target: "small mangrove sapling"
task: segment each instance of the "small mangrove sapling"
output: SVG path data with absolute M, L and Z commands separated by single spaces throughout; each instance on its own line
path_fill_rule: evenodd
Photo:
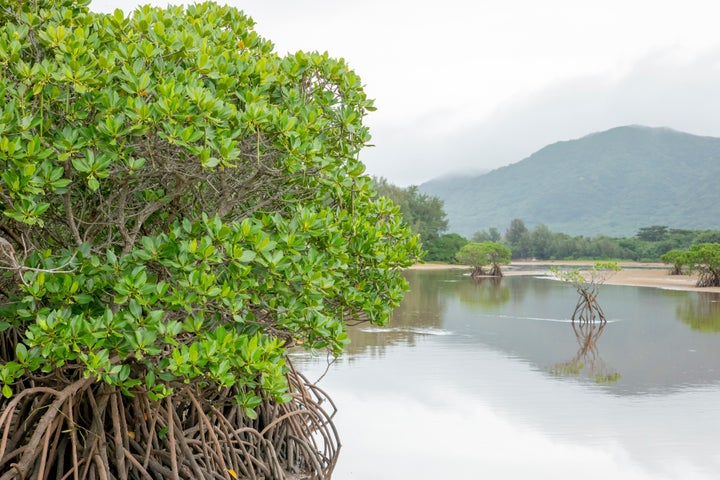
M 558 268 L 551 268 L 552 274 L 560 280 L 572 284 L 576 289 L 579 295 L 579 298 L 571 318 L 573 322 L 577 321 L 581 323 L 600 321 L 601 322 L 606 322 L 604 313 L 597 300 L 597 296 L 601 285 L 615 272 L 619 271 L 622 268 L 615 262 L 596 262 L 590 270 L 586 271 L 580 271 L 579 269 L 567 270 L 562 270 Z

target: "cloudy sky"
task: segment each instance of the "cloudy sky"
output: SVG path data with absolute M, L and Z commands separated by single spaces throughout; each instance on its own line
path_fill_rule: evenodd
M 359 74 L 379 109 L 368 117 L 374 145 L 361 155 L 370 174 L 383 176 L 399 185 L 418 184 L 438 176 L 487 170 L 520 160 L 549 143 L 581 137 L 589 133 L 628 124 L 668 127 L 701 135 L 720 136 L 720 2 L 713 0 L 477 0 L 220 0 L 237 7 L 255 19 L 257 32 L 275 43 L 277 51 L 320 50 L 345 59 Z M 92 0 L 92 10 L 109 12 L 119 7 L 127 11 L 139 4 L 151 3 L 160 6 L 183 2 L 162 0 Z

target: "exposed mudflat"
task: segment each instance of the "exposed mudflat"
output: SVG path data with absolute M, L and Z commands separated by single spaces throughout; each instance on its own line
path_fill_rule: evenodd
M 611 273 L 605 281 L 605 284 L 651 287 L 678 290 L 683 290 L 720 293 L 720 287 L 707 287 L 699 288 L 695 286 L 697 281 L 697 275 L 669 275 L 667 266 L 661 263 L 627 262 L 617 262 L 623 270 Z M 581 270 L 585 267 L 590 267 L 595 263 L 590 261 L 520 261 L 511 263 L 502 270 L 505 275 L 549 275 L 548 268 L 554 266 L 566 266 L 570 268 L 577 268 Z M 427 263 L 423 264 L 417 264 L 409 268 L 426 270 L 439 269 L 466 269 L 470 267 L 448 264 Z

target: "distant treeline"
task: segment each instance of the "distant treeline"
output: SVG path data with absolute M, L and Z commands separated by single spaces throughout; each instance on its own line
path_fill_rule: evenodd
M 532 230 L 528 229 L 522 219 L 514 219 L 503 234 L 496 227 L 476 232 L 469 239 L 454 233 L 443 233 L 447 228 L 447 221 L 443 203 L 439 198 L 419 192 L 416 186 L 403 188 L 392 185 L 382 178 L 375 178 L 378 195 L 390 197 L 399 207 L 404 219 L 421 238 L 426 252 L 425 261 L 455 263 L 455 254 L 468 242 L 490 241 L 503 243 L 512 249 L 512 259 L 571 260 L 585 259 L 610 260 L 658 261 L 662 255 L 671 250 L 685 250 L 695 245 L 706 243 L 720 243 L 720 230 L 695 230 L 677 229 L 662 225 L 641 227 L 633 237 L 615 238 L 602 235 L 591 237 L 569 235 L 552 231 L 544 225 L 539 225 Z
M 697 230 L 675 229 L 661 225 L 642 227 L 633 237 L 615 238 L 599 235 L 594 237 L 574 236 L 550 231 L 546 226 L 540 225 L 532 230 L 527 229 L 521 219 L 515 219 L 500 240 L 512 249 L 513 258 L 532 258 L 548 260 L 597 259 L 611 259 L 645 261 L 658 261 L 662 255 L 671 250 L 680 249 L 687 249 L 694 245 L 706 243 L 720 243 L 720 230 Z M 493 235 L 497 236 L 497 230 L 489 228 L 489 231 L 481 231 L 473 234 L 472 241 L 482 241 Z

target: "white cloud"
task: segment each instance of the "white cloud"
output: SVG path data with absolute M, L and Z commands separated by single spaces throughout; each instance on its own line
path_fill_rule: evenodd
M 370 173 L 382 175 L 399 184 L 417 183 L 447 172 L 470 167 L 488 168 L 515 161 L 550 142 L 580 136 L 592 131 L 629 123 L 664 125 L 694 133 L 717 134 L 717 101 L 713 81 L 718 75 L 716 20 L 720 11 L 720 4 L 712 0 L 661 1 L 653 0 L 582 2 L 574 0 L 443 0 L 370 0 L 363 2 L 344 0 L 225 0 L 255 18 L 259 33 L 275 42 L 278 51 L 327 50 L 334 56 L 344 57 L 361 76 L 371 97 L 375 98 L 379 110 L 368 118 L 377 147 L 363 154 Z M 109 12 L 119 4 L 111 0 L 93 0 L 92 8 Z M 125 10 L 145 1 L 130 1 L 122 3 Z M 150 3 L 165 5 L 165 0 L 156 0 Z
M 446 173 L 497 167 L 521 160 L 547 144 L 580 137 L 592 132 L 630 124 L 665 127 L 700 135 L 720 136 L 720 46 L 691 58 L 674 50 L 652 52 L 638 61 L 622 75 L 599 75 L 571 78 L 499 105 L 491 115 L 478 121 L 470 121 L 448 134 L 435 136 L 409 129 L 396 129 L 391 136 L 377 139 L 378 147 L 364 153 L 370 172 L 393 179 L 402 179 L 407 183 L 418 183 Z

